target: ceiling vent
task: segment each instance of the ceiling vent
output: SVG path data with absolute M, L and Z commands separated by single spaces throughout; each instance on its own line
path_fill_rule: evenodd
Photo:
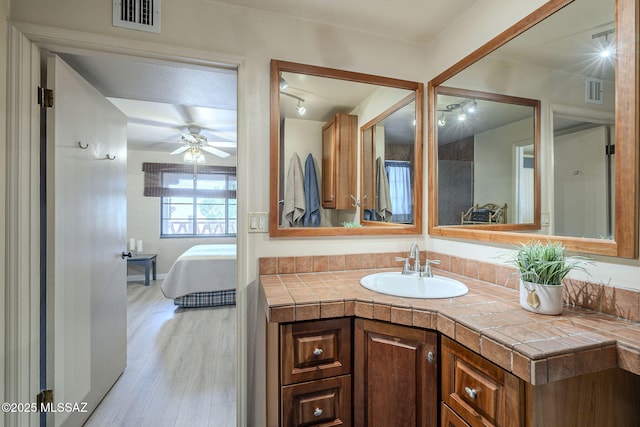
M 113 25 L 119 27 L 149 32 L 160 33 L 160 4 L 161 0 L 113 0 Z
M 603 104 L 604 81 L 602 79 L 587 77 L 585 80 L 585 102 L 588 103 L 599 104 Z

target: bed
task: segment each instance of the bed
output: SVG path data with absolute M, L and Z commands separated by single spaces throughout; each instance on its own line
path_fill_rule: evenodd
M 235 305 L 236 299 L 236 244 L 219 244 L 217 245 L 197 245 L 190 248 L 181 255 L 172 266 L 161 286 L 162 291 L 166 298 L 174 299 L 174 304 L 180 307 L 206 307 L 228 305 Z

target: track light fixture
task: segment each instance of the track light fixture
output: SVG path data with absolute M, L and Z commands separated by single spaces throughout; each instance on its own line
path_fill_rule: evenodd
M 437 124 L 440 128 L 447 124 L 446 114 L 449 113 L 454 114 L 458 122 L 463 122 L 467 120 L 467 113 L 472 114 L 476 114 L 478 106 L 476 99 L 467 99 L 459 103 L 450 104 L 445 107 L 445 109 L 438 110 L 441 114 L 439 119 L 437 120 Z
M 615 54 L 615 41 L 610 41 L 608 36 L 615 33 L 615 29 L 609 29 L 611 30 L 606 30 L 592 35 L 592 39 L 596 39 L 604 37 L 604 42 L 601 44 L 600 49 L 599 56 L 603 58 L 609 58 Z
M 306 108 L 300 104 L 307 101 L 304 101 L 306 100 L 302 98 L 292 94 L 284 92 L 281 92 L 281 95 L 283 95 L 296 99 L 298 102 L 296 108 L 296 110 L 299 116 L 303 116 L 306 112 Z
M 288 87 L 288 83 L 280 74 L 279 85 L 280 90 L 283 90 L 287 88 Z
M 302 116 L 305 114 L 306 110 L 307 109 L 303 106 L 301 106 L 301 100 L 298 100 L 298 105 L 297 103 L 296 109 L 299 115 Z

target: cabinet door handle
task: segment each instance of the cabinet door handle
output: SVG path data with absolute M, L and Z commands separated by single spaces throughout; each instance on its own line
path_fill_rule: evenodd
M 475 400 L 477 396 L 478 393 L 477 390 L 469 387 L 465 387 L 464 389 L 468 397 Z
M 429 351 L 427 354 L 427 359 L 428 363 L 433 363 L 435 358 L 433 352 Z
M 315 348 L 313 351 L 313 355 L 317 357 L 318 356 L 319 356 L 323 353 L 323 349 L 319 348 Z
M 323 413 L 323 410 L 320 408 L 315 408 L 313 415 L 316 417 L 320 417 Z

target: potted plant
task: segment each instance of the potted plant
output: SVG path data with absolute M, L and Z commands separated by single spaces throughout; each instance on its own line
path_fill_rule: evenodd
M 518 269 L 520 276 L 520 304 L 524 309 L 541 314 L 556 315 L 561 314 L 563 307 L 563 291 L 564 287 L 562 280 L 571 270 L 579 270 L 588 273 L 584 266 L 585 262 L 583 257 L 567 257 L 564 248 L 561 243 L 549 243 L 544 244 L 539 241 L 533 241 L 529 243 L 520 245 L 512 255 L 512 261 Z

